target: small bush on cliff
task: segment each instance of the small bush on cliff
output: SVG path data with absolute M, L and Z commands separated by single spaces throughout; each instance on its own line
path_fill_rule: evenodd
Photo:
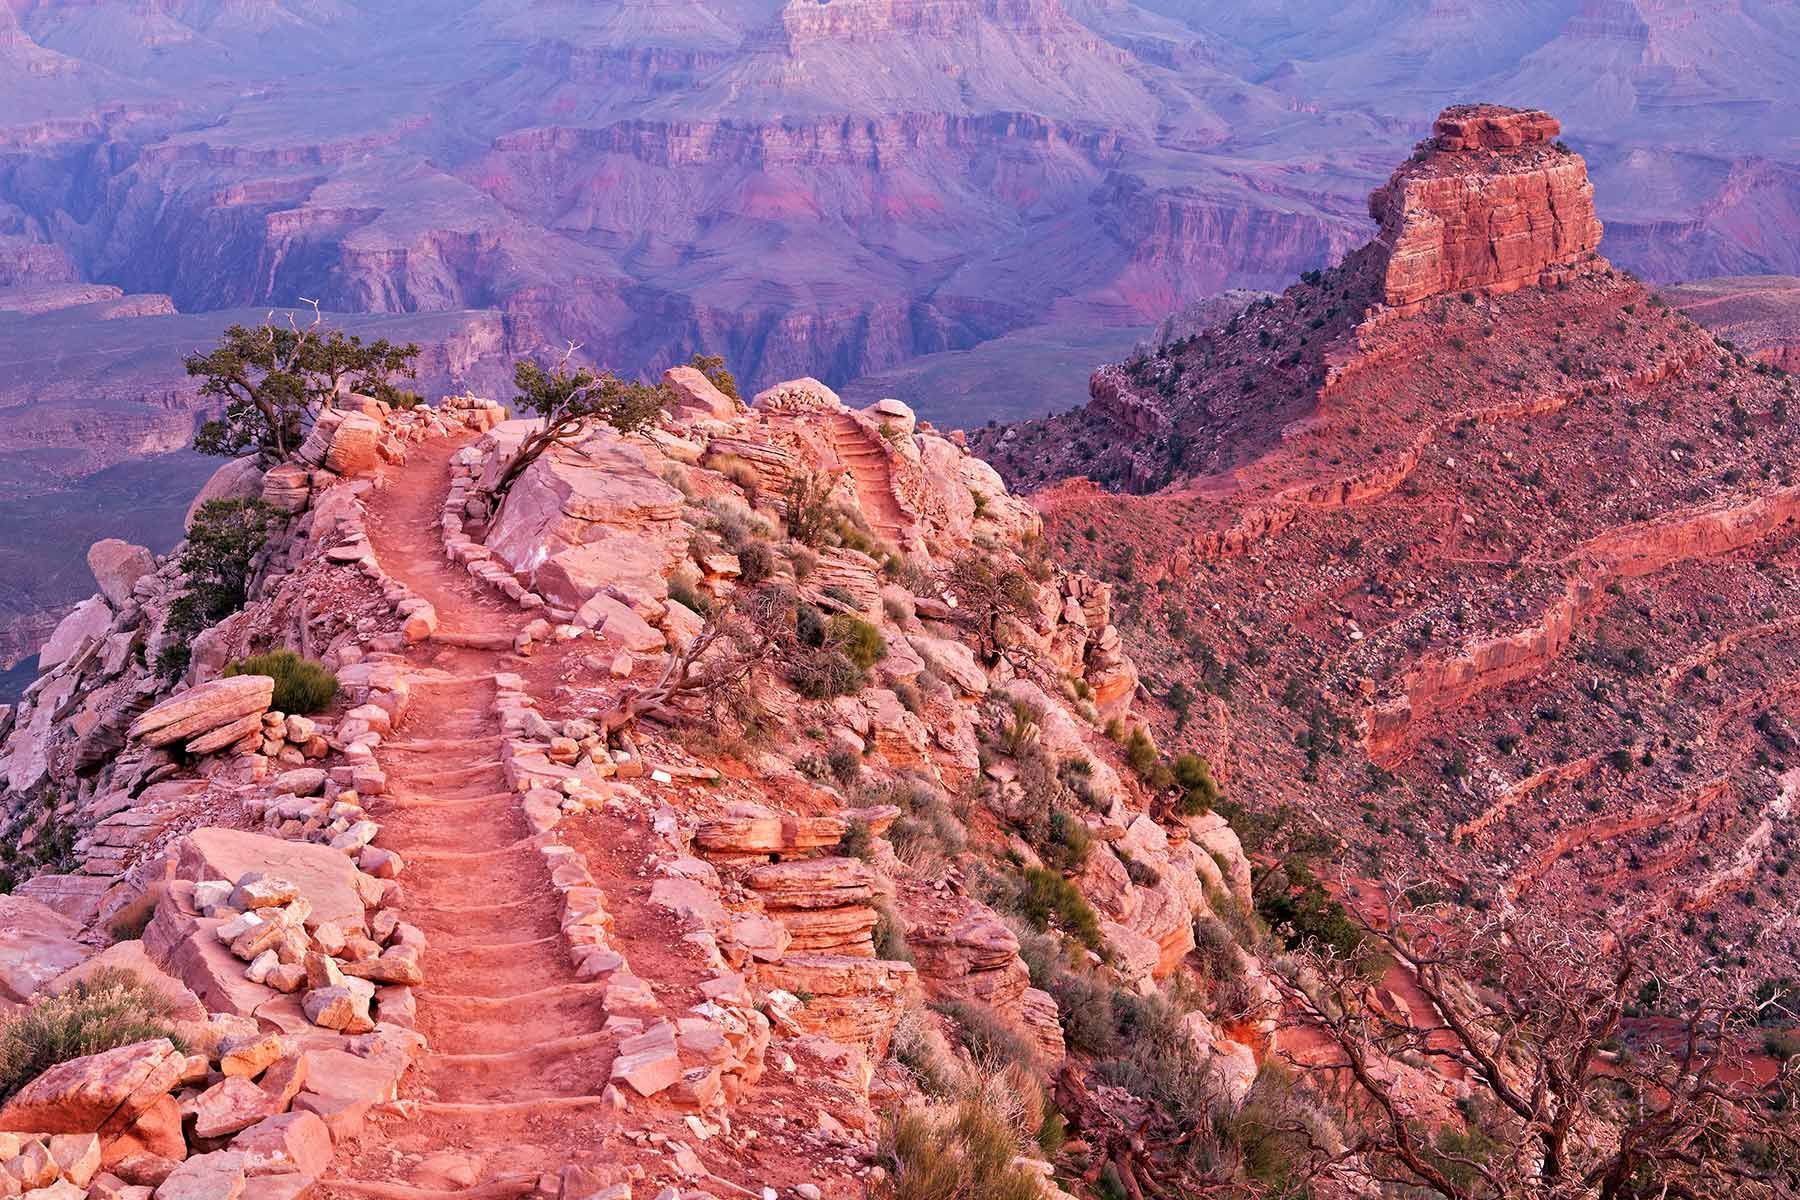
M 882 1156 L 889 1175 L 871 1194 L 881 1200 L 1041 1200 L 1042 1185 L 1031 1171 L 1014 1163 L 1020 1149 L 1018 1138 L 1006 1119 L 974 1098 L 964 1100 L 946 1115 L 924 1108 L 908 1108 L 889 1126 L 882 1143 Z
M 840 613 L 832 616 L 826 624 L 826 641 L 834 648 L 863 670 L 871 668 L 887 654 L 887 646 L 878 629 L 867 621 L 853 615 Z
M 164 676 L 173 676 L 186 669 L 192 637 L 241 609 L 246 601 L 253 560 L 264 544 L 276 515 L 272 508 L 255 498 L 206 501 L 196 512 L 178 561 L 186 585 L 172 605 L 167 625 L 170 640 L 155 666 Z
M 735 376 L 727 367 L 723 356 L 695 354 L 690 361 L 689 365 L 698 370 L 722 393 L 733 400 L 741 399 Z
M 1097 916 L 1078 888 L 1060 874 L 1043 868 L 1025 868 L 1020 893 L 1020 911 L 1036 927 L 1042 929 L 1057 925 L 1089 949 L 1098 952 L 1104 944 Z
M 319 712 L 328 707 L 338 692 L 337 677 L 321 663 L 305 658 L 290 650 L 282 649 L 254 656 L 228 664 L 222 673 L 227 677 L 243 675 L 265 675 L 274 679 L 272 709 L 283 713 L 304 714 Z
M 146 985 L 140 977 L 126 969 L 102 968 L 64 993 L 35 1005 L 0 1026 L 0 1104 L 45 1071 L 61 1063 L 141 1041 L 175 1036 L 170 1020 L 175 1007 L 167 997 Z
M 866 682 L 866 676 L 856 664 L 843 654 L 831 649 L 802 647 L 797 649 L 787 665 L 787 680 L 797 693 L 808 699 L 830 699 L 859 692 Z
M 1183 815 L 1196 815 L 1210 811 L 1219 796 L 1219 790 L 1210 770 L 1210 765 L 1205 759 L 1193 754 L 1184 754 L 1177 757 L 1172 764 L 1172 772 L 1175 784 L 1183 790 L 1176 809 Z
M 964 999 L 948 999 L 931 1006 L 949 1019 L 955 1027 L 958 1038 L 985 1072 L 1009 1064 L 1017 1064 L 1035 1072 L 1039 1065 L 1037 1051 L 1021 1033 L 989 1005 Z

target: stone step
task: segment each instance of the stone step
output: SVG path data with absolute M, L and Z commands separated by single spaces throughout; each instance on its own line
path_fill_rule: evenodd
M 511 651 L 515 634 L 503 632 L 447 630 L 440 628 L 431 637 L 432 643 L 467 649 L 494 651 Z
M 365 1181 L 327 1177 L 320 1185 L 331 1192 L 367 1197 L 371 1200 L 520 1200 L 536 1191 L 540 1177 L 534 1174 L 502 1177 L 467 1189 L 445 1190 L 418 1188 L 382 1181 Z
M 433 1068 L 504 1068 L 549 1056 L 572 1054 L 595 1048 L 619 1039 L 619 1035 L 593 1031 L 536 1043 L 532 1046 L 514 1050 L 489 1053 L 447 1053 L 434 1051 L 429 1061 Z
M 431 1115 L 449 1118 L 477 1119 L 483 1116 L 510 1115 L 530 1116 L 537 1110 L 617 1112 L 614 1104 L 602 1095 L 573 1096 L 547 1094 L 539 1096 L 487 1102 L 472 1101 L 468 1102 L 422 1101 L 419 1106 L 420 1115 Z M 460 1192 L 459 1196 L 469 1196 L 470 1192 Z
M 500 734 L 494 733 L 461 738 L 449 738 L 406 741 L 387 741 L 382 744 L 381 754 L 398 753 L 437 753 L 454 752 L 475 747 L 496 747 L 503 740 Z

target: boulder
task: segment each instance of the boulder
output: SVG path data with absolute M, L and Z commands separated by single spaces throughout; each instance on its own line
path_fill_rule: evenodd
M 86 960 L 93 950 L 75 941 L 83 927 L 36 901 L 17 896 L 0 894 L 0 1000 L 22 1003 L 46 985 Z
M 884 428 L 897 431 L 899 436 L 910 437 L 916 429 L 917 421 L 914 410 L 898 399 L 883 398 L 863 411 Z
M 221 1151 L 189 1158 L 174 1170 L 155 1190 L 155 1200 L 237 1200 L 244 1193 L 246 1180 L 246 1155 L 236 1151 Z
M 649 624 L 628 606 L 610 595 L 602 593 L 594 595 L 579 607 L 578 620 L 618 643 L 628 652 L 645 653 L 659 652 L 666 647 L 666 640 L 661 632 Z
M 115 609 L 123 607 L 132 600 L 134 587 L 141 578 L 155 570 L 155 560 L 148 548 L 109 537 L 93 544 L 87 553 L 87 563 L 104 597 Z
M 52 1133 L 98 1133 L 104 1139 L 123 1131 L 173 1088 L 185 1070 L 186 1058 L 167 1038 L 156 1038 L 58 1064 L 24 1086 L 0 1111 L 0 1130 Z
M 200 684 L 181 692 L 146 711 L 131 724 L 129 736 L 153 746 L 165 746 L 201 736 L 266 712 L 272 702 L 274 680 L 268 676 L 241 675 Z
M 973 651 L 961 642 L 919 634 L 913 634 L 906 637 L 911 646 L 931 669 L 967 696 L 984 696 L 989 688 L 989 680 L 986 672 L 976 660 Z
M 667 368 L 661 380 L 675 395 L 675 408 L 678 414 L 729 419 L 744 408 L 741 403 L 724 394 L 697 368 L 683 365 Z
M 96 595 L 76 606 L 57 626 L 39 652 L 39 672 L 47 672 L 66 661 L 88 644 L 103 639 L 111 628 L 113 613 L 105 598 Z
M 332 1143 L 328 1127 L 316 1114 L 302 1111 L 268 1117 L 245 1130 L 232 1140 L 231 1150 L 244 1154 L 246 1175 L 250 1177 L 295 1174 L 316 1178 L 322 1175 L 331 1162 Z
M 610 1076 L 613 1083 L 627 1085 L 641 1096 L 652 1096 L 670 1087 L 682 1076 L 682 1066 L 673 1023 L 660 1020 L 648 1030 L 623 1040 L 611 1068 Z
M 379 884 L 360 874 L 344 853 L 311 843 L 294 842 L 259 834 L 223 828 L 205 827 L 190 832 L 175 848 L 175 877 L 197 883 L 214 880 L 241 880 L 251 873 L 282 882 L 311 903 L 311 914 L 305 922 L 310 928 L 326 921 L 348 928 L 362 929 L 369 900 L 379 899 Z
M 311 493 L 311 476 L 306 467 L 300 463 L 288 462 L 271 467 L 263 476 L 261 482 L 261 499 L 278 511 L 290 515 L 303 511 L 307 506 Z
M 750 403 L 753 408 L 785 412 L 807 413 L 842 409 L 842 402 L 837 393 L 816 378 L 803 377 L 774 385 L 757 394 Z
M 363 412 L 345 412 L 331 436 L 331 443 L 325 454 L 324 466 L 339 475 L 352 476 L 369 474 L 380 465 L 382 430 L 380 422 Z
M 246 499 L 261 496 L 264 477 L 256 455 L 232 460 L 219 467 L 196 494 L 184 517 L 184 529 L 190 527 L 200 507 L 208 501 Z
M 154 1101 L 117 1135 L 109 1136 L 102 1146 L 102 1169 L 123 1175 L 144 1177 L 137 1182 L 156 1183 L 187 1155 L 181 1107 L 172 1095 L 164 1095 Z
M 218 1138 L 242 1131 L 275 1114 L 271 1097 L 251 1080 L 240 1076 L 229 1076 L 202 1093 L 193 1103 L 194 1133 L 198 1138 L 209 1139 Z
M 641 449 L 608 428 L 597 431 L 576 446 L 555 446 L 520 474 L 486 538 L 486 547 L 513 572 L 533 572 L 569 551 L 616 537 L 618 545 L 589 555 L 575 555 L 553 572 L 574 586 L 590 585 L 609 558 L 642 572 L 646 562 L 662 563 L 653 573 L 660 578 L 686 555 L 686 529 L 678 519 L 684 499 L 679 491 L 660 477 Z M 570 602 L 564 596 L 563 607 L 575 608 L 585 596 Z

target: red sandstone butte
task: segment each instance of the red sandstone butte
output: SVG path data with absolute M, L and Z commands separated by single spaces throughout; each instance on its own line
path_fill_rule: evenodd
M 1392 308 L 1407 308 L 1435 295 L 1471 290 L 1502 294 L 1535 283 L 1551 283 L 1593 262 L 1602 235 L 1584 159 L 1554 141 L 1561 129 L 1557 120 L 1545 112 L 1472 104 L 1448 109 L 1437 119 L 1433 135 L 1370 199 L 1370 215 L 1381 224 L 1379 243 L 1387 251 L 1383 301 Z

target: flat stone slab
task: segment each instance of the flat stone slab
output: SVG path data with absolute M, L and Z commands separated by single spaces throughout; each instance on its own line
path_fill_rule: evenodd
M 93 951 L 73 940 L 82 931 L 82 925 L 34 900 L 14 895 L 0 895 L 0 998 L 21 1004 L 49 982 L 84 961 Z
M 212 880 L 235 882 L 248 872 L 259 872 L 292 882 L 313 906 L 309 926 L 328 921 L 359 929 L 365 920 L 365 889 L 370 887 L 345 853 L 311 843 L 294 842 L 245 831 L 208 827 L 191 831 L 178 846 L 175 877 L 196 883 Z

